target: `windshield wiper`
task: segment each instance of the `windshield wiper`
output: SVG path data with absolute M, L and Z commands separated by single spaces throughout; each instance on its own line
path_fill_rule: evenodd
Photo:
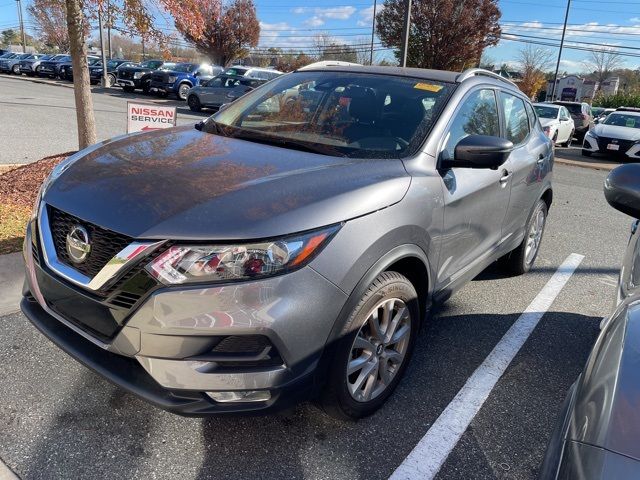
M 254 132 L 246 130 L 238 130 L 232 135 L 228 135 L 236 138 L 271 145 L 280 146 L 287 148 L 313 153 L 331 156 L 344 157 L 349 157 L 347 155 L 336 148 L 328 145 L 319 144 L 315 144 L 299 141 L 284 137 L 277 137 Z

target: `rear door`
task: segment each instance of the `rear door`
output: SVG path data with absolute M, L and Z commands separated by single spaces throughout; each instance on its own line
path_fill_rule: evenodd
M 520 237 L 530 214 L 535 203 L 541 195 L 542 182 L 550 171 L 550 165 L 552 152 L 549 141 L 542 131 L 534 110 L 529 101 L 518 95 L 513 94 L 507 91 L 500 91 L 499 96 L 500 110 L 504 120 L 503 137 L 514 143 L 514 149 L 509 158 L 510 168 L 512 172 L 510 201 L 502 232 L 504 241 Z
M 453 168 L 441 171 L 445 204 L 444 215 L 444 227 L 438 273 L 438 284 L 445 286 L 456 280 L 495 251 L 501 238 L 501 230 L 509 202 L 510 188 L 510 169 L 508 162 L 496 170 L 487 169 Z M 451 120 L 441 146 L 439 155 L 441 160 L 453 158 L 455 147 L 460 140 L 469 135 L 481 135 L 500 136 L 501 132 L 496 93 L 493 88 L 479 88 L 470 92 L 465 98 Z

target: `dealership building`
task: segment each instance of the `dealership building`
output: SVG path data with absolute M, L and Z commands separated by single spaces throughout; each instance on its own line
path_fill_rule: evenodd
M 551 98 L 553 87 L 553 81 L 548 81 L 546 101 L 558 100 L 567 101 L 581 101 L 590 102 L 598 90 L 605 95 L 613 95 L 618 92 L 620 81 L 619 77 L 612 77 L 603 82 L 600 89 L 599 88 L 599 82 L 583 78 L 576 75 L 568 75 L 557 80 L 554 98 Z

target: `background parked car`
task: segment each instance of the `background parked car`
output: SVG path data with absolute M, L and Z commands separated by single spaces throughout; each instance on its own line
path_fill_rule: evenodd
M 189 90 L 187 97 L 187 103 L 192 111 L 199 111 L 203 108 L 219 108 L 223 104 L 231 102 L 243 95 L 254 88 L 266 82 L 264 79 L 258 79 L 222 74 Z
M 284 73 L 273 69 L 255 67 L 245 66 L 232 66 L 223 71 L 228 75 L 238 76 L 242 76 L 261 79 L 270 80 L 279 76 Z
M 47 60 L 41 61 L 37 74 L 41 77 L 57 78 L 60 72 L 59 70 L 61 65 L 69 64 L 71 63 L 71 59 L 70 55 L 60 54 L 53 57 Z
M 563 101 L 554 101 L 553 103 L 557 105 L 561 105 L 566 107 L 574 120 L 576 137 L 581 141 L 593 122 L 593 118 L 590 105 L 586 103 Z
M 588 132 L 584 138 L 582 153 L 585 156 L 590 156 L 594 153 L 601 153 L 615 156 L 622 159 L 640 161 L 640 116 L 640 111 L 628 111 L 624 109 L 619 109 L 609 115 L 601 122 Z
M 575 124 L 566 107 L 547 103 L 535 103 L 534 107 L 539 118 L 540 123 L 546 135 L 556 144 L 560 144 L 565 147 L 570 146 L 575 130 Z
M 122 59 L 112 59 L 107 61 L 107 77 L 109 86 L 115 85 L 117 78 L 117 69 L 122 66 L 132 66 L 136 64 L 130 60 Z M 100 83 L 104 71 L 101 60 L 89 68 L 90 78 L 92 84 Z
M 640 368 L 640 268 L 640 241 L 639 220 L 635 220 L 622 265 L 618 287 L 618 300 L 616 310 L 602 321 L 600 336 L 596 341 L 583 371 L 568 393 L 556 428 L 552 435 L 539 476 L 539 480 L 569 480 L 578 479 L 601 480 L 635 480 L 640 478 Z M 611 207 L 640 220 L 640 165 L 623 165 L 612 171 L 605 182 L 605 196 Z
M 17 54 L 0 60 L 0 72 L 13 73 L 19 76 L 20 70 L 19 62 L 27 57 L 31 54 L 25 53 L 21 54 Z
M 148 60 L 141 63 L 130 66 L 123 66 L 117 70 L 117 85 L 121 86 L 125 92 L 132 92 L 136 89 L 140 89 L 147 94 L 151 89 L 151 77 L 153 72 L 161 68 L 169 70 L 177 64 L 170 62 L 165 62 L 162 60 Z
M 21 74 L 25 74 L 32 77 L 36 75 L 42 61 L 48 60 L 52 58 L 52 55 L 32 54 L 19 62 L 19 70 Z
M 69 61 L 64 63 L 59 66 L 59 77 L 69 81 L 73 81 L 73 67 L 71 59 Z M 89 55 L 91 56 L 87 56 L 87 62 L 89 66 L 94 65 L 101 60 L 99 56 L 93 56 Z
M 189 90 L 203 81 L 211 79 L 216 75 L 222 72 L 223 68 L 207 64 L 185 63 L 179 63 L 170 69 L 163 69 L 152 72 L 150 88 L 155 90 L 159 95 L 166 96 L 173 93 L 178 98 L 186 101 Z

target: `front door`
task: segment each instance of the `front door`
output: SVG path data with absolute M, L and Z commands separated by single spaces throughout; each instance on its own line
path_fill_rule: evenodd
M 509 202 L 511 173 L 509 161 L 497 169 L 453 168 L 441 172 L 444 196 L 444 223 L 438 272 L 438 284 L 444 287 L 456 280 L 494 252 L 501 238 L 501 230 Z M 453 158 L 455 147 L 460 140 L 469 135 L 479 135 L 500 136 L 500 121 L 498 111 L 496 93 L 491 87 L 470 92 L 455 114 L 446 134 L 440 154 L 441 159 Z

